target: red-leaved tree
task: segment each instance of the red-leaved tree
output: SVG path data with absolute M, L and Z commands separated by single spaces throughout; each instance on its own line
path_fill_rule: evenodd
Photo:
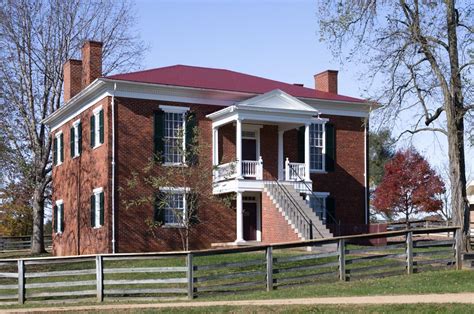
M 377 211 L 390 215 L 404 215 L 406 219 L 407 229 L 409 226 L 409 219 L 411 215 L 423 212 L 428 213 L 437 212 L 442 208 L 443 204 L 438 196 L 445 191 L 444 183 L 436 172 L 432 169 L 427 161 L 413 147 L 406 150 L 398 151 L 390 161 L 385 166 L 385 173 L 380 184 L 376 190 L 373 205 Z

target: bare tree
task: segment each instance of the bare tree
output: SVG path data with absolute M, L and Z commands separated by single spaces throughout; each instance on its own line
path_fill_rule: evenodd
M 190 114 L 187 118 L 187 135 L 183 134 L 183 130 L 178 131 L 177 138 L 181 139 L 172 144 L 169 140 L 164 140 L 164 144 L 169 143 L 173 154 L 182 157 L 186 162 L 172 166 L 163 166 L 163 162 L 166 162 L 163 153 L 159 153 L 150 160 L 145 167 L 134 172 L 126 181 L 126 185 L 119 188 L 124 199 L 124 203 L 126 210 L 134 210 L 141 206 L 154 207 L 154 215 L 144 218 L 145 222 L 153 236 L 159 240 L 161 227 L 167 222 L 179 235 L 183 250 L 188 250 L 190 246 L 190 239 L 197 226 L 207 224 L 200 213 L 204 209 L 217 203 L 225 208 L 229 208 L 231 200 L 229 197 L 220 197 L 212 194 L 212 175 L 215 170 L 209 157 L 210 145 L 203 141 L 197 126 L 189 128 L 189 125 L 194 125 Z M 150 191 L 149 195 L 144 194 L 130 197 L 131 191 L 136 191 L 138 187 Z M 179 199 L 173 199 L 174 192 L 179 192 Z M 165 222 L 165 214 L 171 221 Z M 185 138 L 186 145 L 182 144 Z M 168 227 L 167 232 L 171 232 Z
M 472 67 L 474 63 L 472 45 L 474 41 L 473 9 L 474 5 L 471 1 L 421 1 L 417 0 L 381 1 L 372 0 L 362 1 L 346 1 L 320 1 L 320 21 L 321 39 L 329 41 L 334 53 L 339 56 L 346 55 L 348 59 L 362 61 L 368 66 L 366 80 L 379 83 L 380 89 L 376 91 L 375 100 L 384 105 L 382 123 L 386 125 L 407 113 L 412 117 L 417 117 L 414 126 L 401 134 L 415 134 L 422 131 L 434 131 L 446 135 L 448 140 L 448 149 L 451 202 L 454 222 L 462 227 L 464 248 L 468 249 L 469 225 L 469 212 L 466 193 L 465 154 L 464 148 L 465 123 L 474 108 L 472 101 Z
M 103 1 L 57 0 L 31 1 L 27 0 L 0 0 L 0 74 L 3 78 L 3 104 L 0 110 L 1 129 L 7 136 L 7 145 L 14 155 L 14 162 L 18 165 L 25 184 L 33 187 L 31 202 L 33 212 L 32 253 L 44 252 L 43 233 L 43 223 L 45 203 L 49 197 L 48 192 L 51 179 L 51 164 L 50 159 L 51 141 L 47 127 L 40 122 L 62 105 L 63 64 L 66 60 L 75 56 L 85 39 L 91 39 L 103 42 L 104 74 L 137 66 L 145 48 L 133 31 L 135 19 L 131 4 L 127 1 L 101 0 Z

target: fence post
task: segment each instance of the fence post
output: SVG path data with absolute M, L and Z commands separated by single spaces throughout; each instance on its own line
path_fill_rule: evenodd
M 345 241 L 344 239 L 340 239 L 338 243 L 339 259 L 339 276 L 341 281 L 346 281 L 346 271 L 345 248 Z
M 413 240 L 412 236 L 413 236 L 412 232 L 407 232 L 406 237 L 406 257 L 407 269 L 407 273 L 408 275 L 413 274 Z
M 101 255 L 97 255 L 96 258 L 96 283 L 97 297 L 97 301 L 102 303 L 103 299 L 103 290 L 104 292 L 103 285 L 103 258 Z
M 273 289 L 273 260 L 272 247 L 270 246 L 269 245 L 266 249 L 266 277 L 267 283 L 266 285 L 267 291 L 272 291 Z
M 456 270 L 461 270 L 462 268 L 461 242 L 461 236 L 462 238 L 461 229 L 459 228 L 457 228 L 454 233 L 455 239 L 455 248 L 454 246 L 455 254 L 455 262 Z
M 193 257 L 192 253 L 188 253 L 186 258 L 187 270 L 187 289 L 188 299 L 192 300 L 194 297 L 194 285 L 193 266 Z
M 25 300 L 25 274 L 24 261 L 20 259 L 19 261 L 18 259 L 18 303 L 20 304 L 24 304 Z

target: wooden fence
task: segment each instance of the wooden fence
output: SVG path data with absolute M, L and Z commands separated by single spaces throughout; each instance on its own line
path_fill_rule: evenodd
M 23 250 L 27 250 L 31 249 L 31 244 L 32 240 L 30 235 L 25 236 L 0 236 L 0 252 L 11 251 Z M 52 236 L 44 236 L 45 247 L 51 247 L 52 241 Z
M 269 291 L 296 286 L 328 282 L 357 280 L 363 278 L 408 274 L 442 268 L 461 269 L 459 227 L 448 227 L 419 230 L 408 230 L 285 243 L 234 248 L 179 252 L 87 255 L 83 256 L 6 259 L 0 260 L 0 304 L 71 302 L 90 299 L 97 301 L 134 298 L 154 300 L 163 299 L 190 299 L 218 294 L 232 294 L 253 291 Z M 388 238 L 387 246 L 365 246 L 350 244 L 363 239 L 372 239 Z M 450 232 L 456 236 L 440 240 L 430 239 L 425 235 Z

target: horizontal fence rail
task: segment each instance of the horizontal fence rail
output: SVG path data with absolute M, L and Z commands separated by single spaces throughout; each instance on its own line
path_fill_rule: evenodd
M 31 249 L 32 238 L 28 235 L 29 236 L 0 236 L 0 252 L 14 251 L 23 250 L 27 250 Z M 44 241 L 45 247 L 51 247 L 52 243 L 52 236 L 45 236 Z
M 0 305 L 29 302 L 54 303 L 74 302 L 89 299 L 98 301 L 135 298 L 150 300 L 167 299 L 181 299 L 258 291 L 269 291 L 297 286 L 318 284 L 327 282 L 348 281 L 415 273 L 439 269 L 461 269 L 460 231 L 458 227 L 439 228 L 395 231 L 371 234 L 338 237 L 267 245 L 179 252 L 147 253 L 131 253 L 15 259 L 0 259 Z M 386 245 L 376 246 L 369 245 L 369 240 L 385 238 Z M 447 233 L 455 236 L 439 238 L 427 236 Z

